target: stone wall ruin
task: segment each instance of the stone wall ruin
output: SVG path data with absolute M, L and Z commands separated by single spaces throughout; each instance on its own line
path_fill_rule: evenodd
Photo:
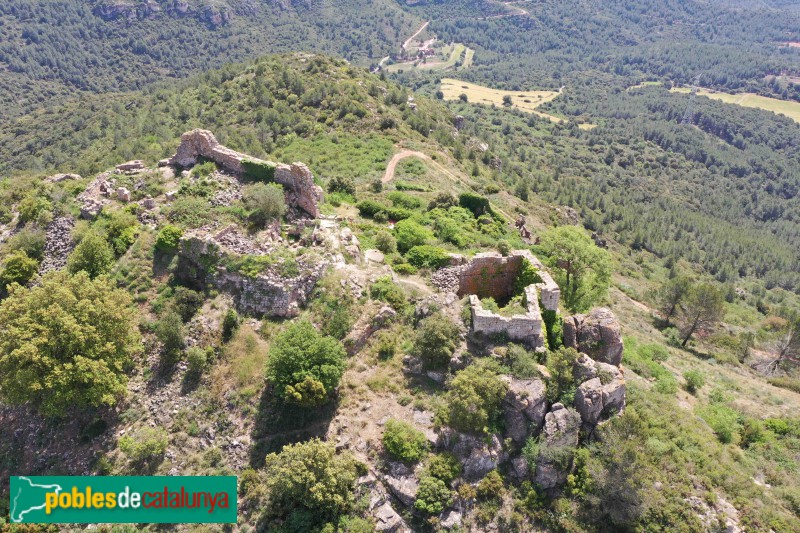
M 521 342 L 534 349 L 544 348 L 543 323 L 540 305 L 546 310 L 557 312 L 560 296 L 560 289 L 539 260 L 527 250 L 516 250 L 505 256 L 495 252 L 478 253 L 469 261 L 460 265 L 441 269 L 432 275 L 432 280 L 440 289 L 455 292 L 460 296 L 469 296 L 472 318 L 472 332 L 488 335 L 498 334 L 507 336 L 509 340 Z M 507 301 L 513 294 L 515 283 L 521 273 L 523 265 L 526 260 L 537 269 L 541 282 L 527 286 L 524 290 L 523 306 L 527 309 L 526 313 L 506 317 L 483 308 L 479 299 L 491 297 L 499 302 Z
M 201 158 L 213 161 L 218 165 L 237 175 L 244 175 L 243 161 L 249 161 L 265 164 L 272 163 L 254 158 L 221 145 L 212 132 L 200 129 L 196 129 L 185 133 L 181 137 L 181 142 L 174 156 L 161 162 L 160 166 L 192 167 Z M 318 204 L 323 200 L 323 192 L 321 188 L 314 184 L 313 175 L 306 165 L 299 163 L 285 164 L 273 163 L 275 167 L 274 181 L 282 185 L 286 192 L 288 206 L 297 206 L 313 218 L 319 217 L 319 211 Z

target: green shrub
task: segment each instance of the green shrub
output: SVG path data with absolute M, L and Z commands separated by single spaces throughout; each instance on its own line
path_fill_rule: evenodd
M 114 263 L 114 252 L 106 240 L 101 236 L 94 232 L 90 232 L 85 236 L 68 257 L 67 268 L 72 274 L 82 271 L 86 272 L 89 276 L 92 279 L 109 272 Z
M 429 202 L 428 209 L 430 211 L 439 208 L 446 210 L 454 206 L 458 205 L 458 201 L 452 194 L 444 192 L 440 192 L 434 199 Z
M 738 437 L 740 427 L 739 416 L 737 412 L 730 408 L 721 404 L 713 404 L 697 408 L 697 413 L 702 419 L 706 421 L 722 443 L 734 443 Z
M 397 243 L 393 235 L 387 231 L 381 230 L 375 235 L 376 248 L 380 251 L 385 254 L 391 254 L 397 252 Z
M 179 314 L 175 310 L 170 310 L 156 322 L 155 329 L 155 333 L 156 337 L 162 345 L 162 362 L 166 365 L 174 365 L 178 360 L 184 347 L 184 329 L 183 322 Z
M 502 478 L 497 470 L 492 470 L 480 481 L 476 487 L 476 492 L 478 497 L 485 500 L 501 499 L 504 489 L 504 484 Z
M 440 313 L 435 313 L 422 321 L 414 338 L 413 351 L 421 360 L 425 368 L 432 369 L 439 369 L 448 366 L 458 344 L 460 333 L 458 326 L 446 316 Z
M 247 179 L 264 183 L 270 183 L 274 181 L 274 177 L 276 166 L 273 162 L 263 162 L 246 159 L 241 162 L 244 170 L 244 175 Z
M 397 349 L 398 340 L 396 336 L 393 332 L 384 330 L 379 332 L 375 337 L 375 344 L 378 357 L 383 360 L 387 360 L 393 358 L 396 353 Z
M 391 268 L 398 274 L 403 275 L 412 275 L 417 273 L 416 267 L 406 263 L 400 263 L 395 265 Z
M 432 234 L 429 230 L 417 223 L 411 220 L 402 220 L 395 225 L 394 231 L 397 242 L 398 250 L 404 254 L 415 246 L 421 245 L 425 244 L 427 240 L 432 238 Z
M 506 358 L 514 376 L 523 379 L 527 379 L 539 376 L 538 364 L 539 362 L 536 354 L 527 350 L 522 346 L 515 344 L 511 344 L 508 346 Z
M 502 402 L 509 386 L 491 369 L 474 364 L 456 374 L 446 395 L 446 411 L 444 417 L 450 426 L 461 431 L 476 433 L 491 431 L 498 426 L 502 412 Z
M 341 343 L 332 337 L 321 335 L 308 320 L 303 319 L 291 324 L 277 336 L 270 347 L 266 373 L 268 380 L 272 383 L 277 396 L 288 402 L 310 407 L 322 404 L 338 385 L 345 368 L 346 353 Z
M 500 240 L 497 244 L 497 249 L 500 254 L 505 257 L 509 255 L 511 248 L 510 244 L 505 240 Z M 526 261 L 528 260 L 523 260 Z
M 538 269 L 527 259 L 523 257 L 519 272 L 514 281 L 513 288 L 513 295 L 519 295 L 523 294 L 526 287 L 532 284 L 542 283 L 542 279 L 538 272 Z
M 174 251 L 178 246 L 180 240 L 184 232 L 179 228 L 173 225 L 165 225 L 158 233 L 155 244 L 156 248 L 164 252 Z
M 51 202 L 40 193 L 36 191 L 32 191 L 20 201 L 18 207 L 19 217 L 19 221 L 24 224 L 31 222 L 36 222 L 43 226 L 52 219 L 52 211 L 53 207 Z
M 239 326 L 239 316 L 235 309 L 229 308 L 225 313 L 222 324 L 222 336 L 223 342 L 228 342 L 233 336 L 233 335 Z
M 178 313 L 184 323 L 189 321 L 203 305 L 205 298 L 204 294 L 182 286 L 179 286 L 174 289 L 172 304 L 173 309 Z
M 465 192 L 459 195 L 459 205 L 471 211 L 476 218 L 482 215 L 492 213 L 489 202 L 487 198 L 472 192 Z
M 557 350 L 563 346 L 563 319 L 558 312 L 542 308 L 541 313 L 545 328 L 548 349 L 552 351 Z
M 176 199 L 166 210 L 166 217 L 170 222 L 190 228 L 197 228 L 209 222 L 211 218 L 211 206 L 209 202 L 202 198 L 188 196 Z
M 265 463 L 266 487 L 270 502 L 265 509 L 268 516 L 284 518 L 294 511 L 301 510 L 307 514 L 310 524 L 308 528 L 295 531 L 315 531 L 314 523 L 320 525 L 350 511 L 354 503 L 354 487 L 358 474 L 358 465 L 350 453 L 337 454 L 334 445 L 317 439 L 313 439 L 309 441 L 285 446 L 279 454 L 272 453 L 267 455 Z
M 416 209 L 422 206 L 422 200 L 414 196 L 398 191 L 393 191 L 388 194 L 387 197 L 392 203 L 396 207 L 408 209 Z
M 195 374 L 200 374 L 206 366 L 208 362 L 207 353 L 204 349 L 198 346 L 193 346 L 186 351 L 186 356 L 189 372 Z
M 410 264 L 418 268 L 438 269 L 449 265 L 450 261 L 450 256 L 447 251 L 437 247 L 428 245 L 419 245 L 411 248 L 406 254 L 406 258 Z
M 243 192 L 243 203 L 248 214 L 248 220 L 257 227 L 263 227 L 273 220 L 282 218 L 287 211 L 285 200 L 283 186 L 272 183 L 256 183 L 246 186 Z
M 415 508 L 420 511 L 431 515 L 441 513 L 445 508 L 449 506 L 452 500 L 452 493 L 442 480 L 428 476 L 420 479 L 419 487 L 414 504 Z
M 327 188 L 328 192 L 333 193 L 340 193 L 354 197 L 356 194 L 356 188 L 355 181 L 351 178 L 347 178 L 338 176 L 334 176 L 328 181 Z
M 402 309 L 407 303 L 406 297 L 402 289 L 396 284 L 392 280 L 390 276 L 384 276 L 377 279 L 370 288 L 370 297 L 375 300 L 383 301 L 387 303 L 396 310 Z
M 107 277 L 91 280 L 84 271 L 72 277 L 61 270 L 45 274 L 38 286 L 30 288 L 15 286 L 10 295 L 0 303 L 0 387 L 0 395 L 6 404 L 28 403 L 48 416 L 60 416 L 68 409 L 78 407 L 96 407 L 113 405 L 126 391 L 127 373 L 134 355 L 141 351 L 141 339 L 137 328 L 138 315 L 127 292 L 116 288 Z
M 417 462 L 425 456 L 428 450 L 428 443 L 425 434 L 406 422 L 391 419 L 386 422 L 382 439 L 384 447 L 389 454 L 396 459 L 409 463 L 413 463 Z
M 119 448 L 133 463 L 143 463 L 157 458 L 163 456 L 168 446 L 168 434 L 163 428 L 151 428 L 145 427 L 123 436 L 119 439 Z
M 15 283 L 24 285 L 36 275 L 39 267 L 39 263 L 36 259 L 31 258 L 23 251 L 15 251 L 6 256 L 5 262 L 0 273 L 0 294 L 5 294 L 6 286 Z
M 7 246 L 8 252 L 19 251 L 23 251 L 30 257 L 39 261 L 43 260 L 43 252 L 46 240 L 45 233 L 42 229 L 33 227 L 24 227 L 8 240 Z
M 385 212 L 386 208 L 387 207 L 373 200 L 365 199 L 358 202 L 356 206 L 361 216 L 367 218 L 373 218 L 377 213 L 381 212 Z
M 441 480 L 449 486 L 455 479 L 461 475 L 462 471 L 462 467 L 460 462 L 455 456 L 447 452 L 434 455 L 429 459 L 425 469 L 426 474 Z
M 215 162 L 209 160 L 197 164 L 192 168 L 191 173 L 193 175 L 201 178 L 210 176 L 213 172 L 217 170 L 217 166 Z
M 705 385 L 705 379 L 704 374 L 699 371 L 695 370 L 691 370 L 684 372 L 683 376 L 686 381 L 686 388 L 689 393 L 694 394 Z
M 564 405 L 568 405 L 572 403 L 571 401 L 565 401 L 564 394 L 574 393 L 575 385 L 573 375 L 573 363 L 579 357 L 579 353 L 573 348 L 562 348 L 548 353 L 546 367 L 550 375 L 547 381 L 547 399 L 552 403 L 561 401 Z

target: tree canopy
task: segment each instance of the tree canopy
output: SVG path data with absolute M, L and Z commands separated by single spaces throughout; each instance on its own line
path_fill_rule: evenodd
M 142 349 L 137 324 L 137 312 L 132 308 L 130 296 L 124 291 L 115 288 L 109 279 L 102 277 L 92 280 L 84 271 L 72 276 L 64 272 L 53 272 L 44 276 L 40 285 L 32 288 L 24 288 L 16 284 L 10 286 L 9 297 L 0 304 L 0 383 L 0 397 L 11 403 L 32 403 L 47 415 L 61 415 L 70 407 L 113 405 L 125 392 L 127 380 L 125 373 L 134 355 Z

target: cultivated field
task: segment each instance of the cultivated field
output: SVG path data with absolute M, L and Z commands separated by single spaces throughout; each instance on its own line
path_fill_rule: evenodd
M 728 103 L 740 105 L 746 107 L 758 108 L 784 115 L 800 123 L 800 103 L 765 97 L 751 93 L 733 94 L 723 93 L 700 89 L 697 94 L 701 96 L 705 96 Z M 690 92 L 690 88 L 673 88 L 672 92 L 681 92 L 686 93 Z
M 418 69 L 423 70 L 433 70 L 433 71 L 454 69 L 457 61 L 463 57 L 464 59 L 462 65 L 457 70 L 468 68 L 472 63 L 475 51 L 472 49 L 460 43 L 456 43 L 446 46 L 437 52 L 435 56 L 427 58 L 426 62 L 417 61 L 413 62 L 401 62 L 388 65 L 384 67 L 387 72 L 393 72 Z

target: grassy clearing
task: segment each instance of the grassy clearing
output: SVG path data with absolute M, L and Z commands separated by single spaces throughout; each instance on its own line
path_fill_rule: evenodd
M 716 92 L 703 89 L 699 89 L 697 95 L 704 96 L 727 103 L 771 111 L 777 114 L 782 114 L 797 122 L 800 122 L 800 103 L 766 97 L 750 93 L 736 94 L 732 94 Z M 690 88 L 672 88 L 672 92 L 690 93 Z
M 560 95 L 560 91 L 510 91 L 491 88 L 450 78 L 442 78 L 441 87 L 445 100 L 458 100 L 461 94 L 466 94 L 469 102 L 474 103 L 504 107 L 503 99 L 507 96 L 511 96 L 511 107 L 546 118 L 555 123 L 562 123 L 566 119 L 541 112 L 536 109 L 543 104 L 551 101 Z M 592 129 L 595 124 L 579 124 L 580 129 Z M 468 53 L 469 62 L 472 58 Z

